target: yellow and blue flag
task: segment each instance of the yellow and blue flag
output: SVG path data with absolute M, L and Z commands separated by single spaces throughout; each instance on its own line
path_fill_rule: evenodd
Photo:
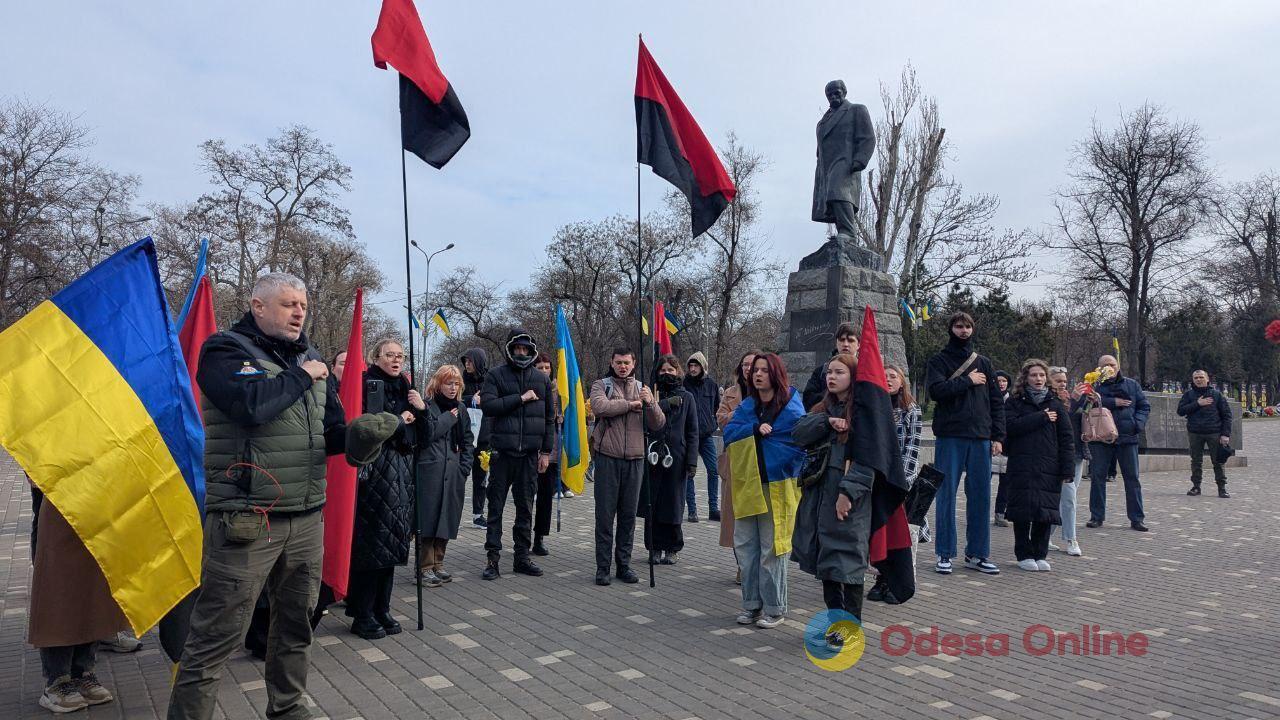
M 758 435 L 760 422 L 756 413 L 757 400 L 749 396 L 740 404 L 723 430 L 723 439 L 731 470 L 733 507 L 735 520 L 771 512 L 774 529 L 774 554 L 780 556 L 791 551 L 793 535 L 801 492 L 797 482 L 806 456 L 791 440 L 791 433 L 805 412 L 800 393 L 792 387 L 787 404 L 771 424 L 772 430 L 768 435 Z
M 451 330 L 443 309 L 443 308 L 439 306 L 431 318 L 431 321 L 437 325 L 444 334 L 447 337 L 451 335 Z
M 668 334 L 672 336 L 676 335 L 683 329 L 684 325 L 672 314 L 670 310 L 664 307 L 664 322 Z
M 100 566 L 114 598 L 139 637 L 200 583 L 202 544 L 202 508 L 204 499 L 203 432 L 176 332 L 158 275 L 155 248 L 148 237 L 113 255 L 0 333 L 0 443 L 19 463 L 74 530 Z
M 900 299 L 900 306 L 910 321 L 913 327 L 919 327 L 919 323 L 916 312 L 907 302 L 905 298 Z
M 557 304 L 556 313 L 557 345 L 557 384 L 564 421 L 563 435 L 561 445 L 560 469 L 562 482 L 575 493 L 582 493 L 586 472 L 590 459 L 590 452 L 588 447 L 585 397 L 577 359 L 563 307 Z

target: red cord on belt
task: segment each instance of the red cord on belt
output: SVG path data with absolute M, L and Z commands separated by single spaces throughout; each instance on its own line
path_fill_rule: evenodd
M 233 480 L 235 479 L 232 475 L 232 469 L 238 467 L 245 467 L 262 472 L 274 483 L 278 491 L 277 497 L 265 508 L 254 504 L 251 508 L 253 512 L 262 515 L 266 525 L 267 531 L 267 541 L 271 542 L 269 513 L 283 496 L 283 488 L 276 478 L 267 470 L 251 463 L 237 462 L 229 466 L 225 473 L 228 478 Z

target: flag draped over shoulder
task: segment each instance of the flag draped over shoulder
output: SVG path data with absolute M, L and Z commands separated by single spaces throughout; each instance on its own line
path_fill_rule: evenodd
M 412 0 L 383 0 L 378 23 L 371 39 L 375 67 L 385 69 L 389 64 L 399 72 L 402 146 L 435 168 L 443 168 L 470 138 L 469 120 L 452 86 L 441 70 Z
M 113 597 L 138 636 L 147 631 L 199 583 L 202 547 L 202 508 L 204 496 L 203 432 L 172 320 L 159 279 L 154 246 L 149 236 L 115 254 L 0 333 L 0 443 L 20 464 L 81 539 L 102 570 Z
M 910 534 L 903 504 L 909 488 L 897 439 L 891 399 L 887 386 L 873 310 L 867 305 L 864 314 L 853 393 L 854 413 L 852 429 L 849 435 L 849 458 L 874 472 L 871 499 L 871 530 L 868 559 L 884 576 L 896 598 L 905 603 L 915 593 Z
M 590 460 L 590 452 L 588 448 L 585 397 L 578 363 L 563 306 L 557 305 L 556 314 L 557 344 L 556 382 L 564 419 L 563 434 L 559 464 L 562 482 L 575 493 L 582 493 L 587 468 Z
M 357 479 L 357 469 L 346 462 L 345 455 L 329 456 L 326 465 L 326 503 L 324 507 L 324 553 L 321 579 L 334 590 L 335 597 L 339 599 L 347 595 L 354 521 Z M 363 379 L 366 368 L 362 346 L 363 331 L 362 318 L 363 296 L 362 288 L 357 288 L 355 297 L 351 327 L 346 350 L 347 358 L 339 385 L 339 395 L 347 425 L 361 414 Z
M 692 233 L 695 238 L 711 227 L 736 194 L 736 189 L 711 144 L 640 39 L 635 95 L 638 162 L 650 166 L 654 173 L 671 183 L 688 199 L 692 210 Z
M 734 519 L 750 517 L 772 511 L 774 530 L 774 551 L 778 556 L 790 552 L 800 494 L 797 481 L 806 453 L 791 442 L 791 433 L 805 413 L 800 393 L 791 388 L 788 403 L 771 425 L 773 431 L 764 437 L 757 433 L 759 423 L 756 413 L 756 400 L 750 396 L 739 405 L 722 433 L 731 468 Z

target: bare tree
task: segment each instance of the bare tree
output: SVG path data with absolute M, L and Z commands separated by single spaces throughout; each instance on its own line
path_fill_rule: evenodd
M 705 272 L 699 283 L 703 291 L 689 294 L 694 297 L 715 297 L 716 303 L 709 313 L 704 312 L 703 316 L 713 321 L 714 333 L 710 349 L 712 367 L 720 374 L 738 359 L 728 357 L 733 338 L 755 315 L 752 311 L 759 306 L 747 299 L 758 279 L 782 276 L 782 264 L 771 259 L 768 245 L 755 231 L 760 209 L 757 181 L 768 163 L 764 156 L 741 144 L 735 133 L 729 132 L 725 145 L 720 150 L 727 171 L 737 190 L 734 201 L 728 206 L 714 227 L 705 233 L 711 242 L 705 261 Z
M 1041 239 L 1045 247 L 1066 251 L 1073 274 L 1086 281 L 1095 282 L 1125 301 L 1125 347 L 1140 351 L 1155 300 L 1161 288 L 1186 260 L 1186 242 L 1206 218 L 1206 203 L 1212 179 L 1205 165 L 1203 141 L 1196 123 L 1170 120 L 1162 108 L 1146 103 L 1131 113 L 1122 113 L 1118 127 L 1107 131 L 1095 121 L 1089 138 L 1078 145 L 1072 158 L 1071 184 L 1057 193 L 1055 227 Z M 1145 381 L 1145 363 L 1139 362 L 1138 374 Z
M 70 277 L 57 255 L 59 233 L 52 216 L 71 207 L 93 170 L 81 154 L 89 143 L 87 131 L 73 117 L 56 112 L 47 107 L 16 100 L 6 100 L 0 107 L 0 328 L 6 327 L 63 285 Z
M 1031 245 L 1026 231 L 998 230 L 992 225 L 1000 202 L 994 195 L 965 195 L 962 185 L 945 174 L 947 142 L 936 99 L 924 95 L 912 65 L 905 66 L 896 88 L 880 86 L 884 114 L 877 126 L 877 168 L 867 172 L 869 206 L 859 213 L 859 236 L 864 245 L 881 256 L 884 268 L 898 274 L 901 297 L 925 298 L 956 283 L 992 289 L 1031 278 L 1031 269 L 1024 259 Z
M 199 198 L 188 221 L 228 247 L 217 250 L 234 258 L 235 276 L 228 279 L 242 297 L 260 272 L 282 270 L 288 263 L 286 244 L 290 233 L 302 230 L 331 233 L 350 239 L 353 235 L 346 209 L 336 202 L 337 192 L 350 189 L 351 169 L 336 157 L 331 146 L 319 139 L 305 126 L 293 125 L 267 141 L 265 147 L 253 144 L 240 149 L 229 149 L 223 140 L 208 140 L 202 144 L 203 166 L 217 190 Z
M 1216 191 L 1213 202 L 1212 231 L 1219 247 L 1226 251 L 1228 257 L 1214 281 L 1245 303 L 1260 302 L 1265 306 L 1280 307 L 1280 229 L 1276 220 L 1280 211 L 1280 178 L 1269 174 L 1263 174 L 1247 182 L 1236 183 Z

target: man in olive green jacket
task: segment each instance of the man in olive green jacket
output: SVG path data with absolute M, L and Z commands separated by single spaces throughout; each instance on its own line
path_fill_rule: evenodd
M 310 618 L 317 602 L 322 563 L 326 456 L 345 451 L 345 428 L 342 409 L 325 365 L 301 332 L 307 309 L 306 288 L 300 279 L 281 272 L 261 276 L 252 291 L 251 309 L 231 330 L 212 335 L 202 347 L 197 380 L 203 399 L 202 412 L 206 430 L 205 467 L 207 480 L 202 577 L 168 710 L 169 719 L 207 719 L 213 716 L 218 684 L 226 661 L 244 638 L 255 600 L 266 585 L 272 611 L 271 636 L 266 659 L 267 718 L 311 718 L 303 703 L 312 637 Z

